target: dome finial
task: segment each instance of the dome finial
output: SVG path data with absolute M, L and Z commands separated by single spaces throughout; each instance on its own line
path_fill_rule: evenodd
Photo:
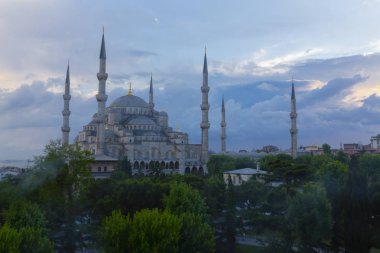
M 129 86 L 128 96 L 132 96 L 132 92 L 131 83 L 130 81 Z

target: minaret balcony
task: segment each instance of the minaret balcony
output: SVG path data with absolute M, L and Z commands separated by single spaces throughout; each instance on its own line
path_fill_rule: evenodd
M 201 110 L 209 110 L 209 106 L 210 108 L 209 104 L 201 104 Z
M 70 127 L 66 126 L 62 126 L 62 129 L 61 127 L 62 132 L 70 132 Z
M 296 129 L 290 129 L 290 133 L 293 134 L 297 134 L 298 132 L 298 130 Z
M 71 114 L 70 110 L 66 109 L 65 109 L 62 111 L 62 115 L 65 116 L 70 116 L 70 112 Z
M 202 129 L 205 128 L 209 128 L 210 127 L 210 123 L 208 122 L 202 122 L 200 125 L 200 126 Z
M 297 113 L 293 112 L 290 113 L 290 118 L 296 118 L 297 117 Z
M 98 80 L 107 80 L 108 76 L 108 74 L 106 73 L 97 73 L 97 76 Z
M 208 93 L 210 89 L 209 86 L 202 86 L 201 89 L 202 93 Z
M 71 95 L 69 94 L 64 94 L 63 97 L 64 100 L 70 100 L 71 99 Z
M 97 93 L 96 98 L 98 102 L 103 102 L 107 100 L 108 96 L 105 94 L 98 94 Z

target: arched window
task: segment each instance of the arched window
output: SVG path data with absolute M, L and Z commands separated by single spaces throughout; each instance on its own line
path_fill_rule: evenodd
M 152 169 L 150 170 L 154 169 L 154 161 L 150 161 L 149 165 L 149 169 Z
M 189 174 L 190 173 L 190 169 L 191 168 L 187 167 L 185 169 L 185 174 Z
M 192 174 L 196 174 L 197 172 L 197 168 L 196 167 L 192 167 L 191 172 Z
M 179 162 L 177 160 L 175 163 L 175 169 L 179 169 Z

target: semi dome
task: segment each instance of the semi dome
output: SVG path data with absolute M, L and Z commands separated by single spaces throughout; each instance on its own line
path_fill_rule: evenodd
M 110 107 L 140 107 L 147 108 L 148 106 L 148 105 L 142 98 L 132 95 L 126 95 L 121 97 L 120 97 L 115 100 L 111 103 Z

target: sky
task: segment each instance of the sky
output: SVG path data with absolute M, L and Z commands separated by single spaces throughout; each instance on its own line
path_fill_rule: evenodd
M 104 26 L 107 56 L 107 70 L 109 77 L 107 81 L 108 105 L 118 97 L 127 94 L 128 82 L 132 83 L 133 94 L 148 100 L 149 74 L 153 73 L 155 109 L 168 112 L 170 126 L 187 132 L 191 143 L 200 143 L 202 64 L 205 47 L 207 51 L 210 93 L 210 150 L 220 152 L 221 99 L 225 98 L 227 124 L 227 150 L 258 149 L 265 145 L 275 145 L 285 150 L 290 147 L 290 102 L 291 80 L 295 79 L 298 119 L 298 144 L 303 146 L 327 143 L 337 148 L 343 143 L 369 143 L 371 137 L 380 132 L 380 0 L 321 0 L 317 1 L 291 0 L 235 0 L 186 1 L 162 0 L 158 1 L 136 0 L 64 0 L 0 0 L 0 159 L 31 159 L 42 152 L 49 140 L 61 138 L 64 82 L 67 64 L 70 63 L 72 97 L 70 107 L 71 142 L 96 111 L 97 77 L 102 30 Z

